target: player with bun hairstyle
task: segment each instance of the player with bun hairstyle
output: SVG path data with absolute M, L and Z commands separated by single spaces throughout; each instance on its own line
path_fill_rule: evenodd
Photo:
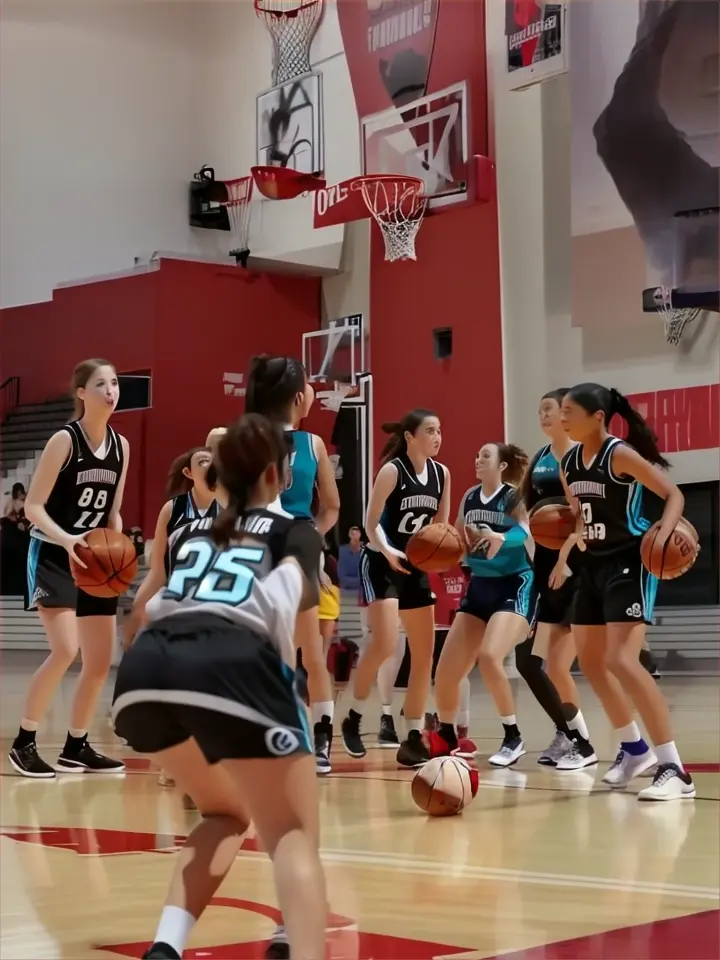
M 97 527 L 122 531 L 121 508 L 129 458 L 129 443 L 108 424 L 119 398 L 118 376 L 113 365 L 105 359 L 89 359 L 76 365 L 70 388 L 75 402 L 74 419 L 50 438 L 41 455 L 26 498 L 25 512 L 32 525 L 27 571 L 28 609 L 38 609 L 51 651 L 32 678 L 26 698 L 20 727 L 9 754 L 11 765 L 25 778 L 54 779 L 56 771 L 38 756 L 35 734 L 63 677 L 81 649 L 82 669 L 75 688 L 67 738 L 55 768 L 63 772 L 122 772 L 125 764 L 97 753 L 87 741 L 87 731 L 110 667 L 115 645 L 117 598 L 95 598 L 76 587 L 71 573 L 70 558 L 85 567 L 76 553 L 77 546 L 87 546 L 84 536 Z
M 252 820 L 272 861 L 278 898 L 294 959 L 317 960 L 325 954 L 326 884 L 319 855 L 318 794 L 311 736 L 305 712 L 294 688 L 294 631 L 298 610 L 317 606 L 321 539 L 310 524 L 269 508 L 282 487 L 289 448 L 282 427 L 256 414 L 246 414 L 230 427 L 217 446 L 214 464 L 219 484 L 228 493 L 228 506 L 217 519 L 198 518 L 176 530 L 170 537 L 171 573 L 166 589 L 146 605 L 150 624 L 137 638 L 118 668 L 113 707 L 117 732 L 137 751 L 153 755 L 195 802 L 203 817 L 180 851 L 153 944 L 144 957 L 171 960 L 181 957 L 191 930 L 234 863 L 243 838 Z
M 488 759 L 493 766 L 507 767 L 513 765 L 526 751 L 516 720 L 513 693 L 503 665 L 507 655 L 528 633 L 533 580 L 531 559 L 527 549 L 529 532 L 526 511 L 516 489 L 528 463 L 527 455 L 517 445 L 487 442 L 476 456 L 476 475 L 480 483 L 464 493 L 455 524 L 467 543 L 466 563 L 472 575 L 443 647 L 435 674 L 435 696 L 440 728 L 430 734 L 432 756 L 440 756 L 452 753 L 475 755 L 476 749 L 472 741 L 460 744 L 455 727 L 462 684 L 476 662 L 498 710 L 504 731 L 501 749 Z
M 577 549 L 568 559 L 564 582 L 557 590 L 550 586 L 550 576 L 557 564 L 559 551 L 550 549 L 536 543 L 533 557 L 535 599 L 533 604 L 534 614 L 534 629 L 528 639 L 517 647 L 516 662 L 518 669 L 538 701 L 555 725 L 556 734 L 551 744 L 540 756 L 537 762 L 561 770 L 575 770 L 595 764 L 597 760 L 580 706 L 579 693 L 570 671 L 577 654 L 569 623 L 577 585 Z M 560 388 L 546 392 L 541 399 L 539 410 L 540 427 L 550 441 L 536 453 L 525 473 L 521 486 L 521 496 L 529 512 L 541 502 L 553 500 L 565 502 L 565 492 L 560 479 L 560 462 L 574 445 L 563 428 L 560 416 L 560 405 L 569 388 Z M 543 668 L 543 659 L 547 666 L 547 673 Z
M 640 550 L 642 537 L 651 524 L 642 515 L 642 491 L 644 486 L 666 502 L 655 544 L 662 549 L 682 515 L 685 500 L 681 492 L 658 467 L 668 467 L 652 431 L 622 393 L 595 383 L 583 383 L 572 388 L 562 400 L 561 417 L 565 431 L 576 444 L 562 459 L 561 479 L 577 517 L 577 528 L 564 545 L 550 579 L 551 585 L 560 588 L 565 578 L 566 563 L 574 545 L 580 547 L 579 585 L 572 621 L 580 666 L 600 699 L 620 741 L 620 752 L 603 779 L 612 787 L 624 786 L 634 777 L 658 763 L 653 783 L 639 792 L 639 799 L 662 801 L 693 798 L 696 792 L 691 777 L 685 771 L 672 736 L 668 706 L 656 683 L 640 663 L 647 623 L 651 622 L 658 581 L 643 567 Z M 625 441 L 610 435 L 607 428 L 615 414 L 628 424 Z M 638 725 L 633 721 L 630 701 L 635 706 L 655 747 L 654 753 L 643 739 Z
M 401 421 L 383 425 L 383 430 L 391 436 L 381 454 L 383 465 L 377 475 L 369 500 L 365 524 L 368 540 L 361 553 L 360 566 L 361 585 L 368 612 L 371 639 L 362 652 L 353 679 L 353 705 L 342 724 L 343 743 L 350 757 L 364 757 L 366 752 L 360 733 L 361 723 L 367 700 L 383 663 L 395 655 L 401 622 L 406 634 L 411 654 L 410 674 L 405 699 L 404 712 L 408 732 L 397 753 L 398 764 L 417 768 L 430 758 L 422 737 L 425 708 L 430 687 L 434 644 L 434 598 L 427 574 L 411 565 L 403 552 L 411 536 L 432 522 L 448 522 L 450 503 L 450 474 L 446 467 L 434 460 L 441 446 L 441 430 L 439 418 L 430 410 L 419 408 L 408 412 Z M 393 724 L 389 706 L 383 706 L 382 725 Z
M 319 533 L 324 536 L 335 526 L 339 513 L 339 495 L 332 466 L 324 441 L 318 436 L 298 428 L 307 416 L 314 401 L 314 392 L 302 363 L 293 358 L 263 355 L 252 358 L 245 400 L 246 411 L 261 413 L 282 426 L 287 433 L 292 446 L 286 483 L 275 506 L 292 516 L 312 521 Z M 330 752 L 333 734 L 332 722 L 334 709 L 333 688 L 328 670 L 317 610 L 308 610 L 298 617 L 296 640 L 302 654 L 303 667 L 307 671 L 309 696 L 314 727 L 317 770 L 318 776 L 331 773 Z M 313 514 L 313 497 L 317 489 L 317 511 Z

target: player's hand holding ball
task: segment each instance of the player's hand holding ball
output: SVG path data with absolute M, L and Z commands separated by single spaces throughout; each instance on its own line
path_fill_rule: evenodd
M 399 552 L 387 551 L 383 553 L 394 572 L 405 574 L 409 574 L 408 569 L 404 566 L 403 561 L 406 560 L 406 555 Z
M 68 553 L 72 562 L 84 569 L 87 569 L 87 565 L 78 553 L 76 549 L 80 547 L 88 549 L 88 545 L 83 535 L 71 536 L 69 535 L 63 539 L 61 545 Z

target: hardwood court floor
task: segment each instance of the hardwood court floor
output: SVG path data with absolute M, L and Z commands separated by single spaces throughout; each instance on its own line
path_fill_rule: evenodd
M 600 777 L 616 751 L 606 723 L 588 689 L 583 687 L 585 710 L 602 761 L 596 773 L 559 775 L 540 768 L 535 760 L 553 732 L 523 685 L 518 685 L 518 715 L 530 753 L 511 771 L 492 771 L 482 759 L 479 797 L 460 817 L 429 821 L 411 804 L 408 773 L 396 770 L 393 753 L 371 749 L 365 762 L 350 761 L 335 744 L 335 773 L 321 784 L 323 844 L 332 912 L 327 955 L 335 960 L 478 960 L 482 958 L 615 960 L 718 960 L 718 932 L 720 787 L 718 690 L 716 679 L 662 680 L 662 685 L 671 702 L 678 742 L 696 780 L 698 799 L 693 803 L 639 804 L 632 791 L 614 794 L 600 784 Z M 185 812 L 176 793 L 160 787 L 146 760 L 132 756 L 125 777 L 66 775 L 48 783 L 17 778 L 5 760 L 0 785 L 0 958 L 5 959 L 139 957 L 154 931 L 176 850 L 198 815 Z M 249 841 L 215 902 L 195 929 L 187 956 L 207 960 L 257 960 L 277 915 L 268 859 Z M 5 654 L 0 687 L 4 757 L 16 725 L 25 684 L 33 665 L 27 655 Z M 498 743 L 498 725 L 486 694 L 474 683 L 471 729 L 485 757 Z M 39 740 L 44 756 L 52 762 L 64 738 L 71 685 L 67 683 Z M 92 741 L 114 755 L 126 754 L 105 720 L 98 721 Z

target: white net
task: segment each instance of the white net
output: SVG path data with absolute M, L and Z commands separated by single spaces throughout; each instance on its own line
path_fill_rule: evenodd
M 255 0 L 256 15 L 264 22 L 271 35 L 273 46 L 273 61 L 272 84 L 278 86 L 298 76 L 310 72 L 310 48 L 323 11 L 323 0 Z
M 688 323 L 696 319 L 701 312 L 701 308 L 677 308 L 672 305 L 672 288 L 660 286 L 655 289 L 654 300 L 657 311 L 662 316 L 665 328 L 665 334 L 666 342 L 672 345 L 677 345 L 680 341 L 684 330 Z
M 253 186 L 252 176 L 248 176 L 226 182 L 228 198 L 224 205 L 226 206 L 234 239 L 234 245 L 230 252 L 230 256 L 234 256 L 241 262 L 246 261 L 249 254 L 249 239 L 251 216 L 251 205 Z
M 365 203 L 383 233 L 385 245 L 385 257 L 386 261 L 416 260 L 415 239 L 425 214 L 427 199 L 423 192 L 424 185 L 421 179 L 379 175 L 361 178 L 360 186 Z
M 344 399 L 353 392 L 353 386 L 347 383 L 333 382 L 329 383 L 315 380 L 314 385 L 316 398 L 319 402 L 322 409 L 334 412 L 339 411 Z

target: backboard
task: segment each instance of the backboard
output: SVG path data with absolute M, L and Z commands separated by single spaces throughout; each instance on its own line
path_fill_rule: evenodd
M 352 315 L 332 322 L 323 329 L 303 334 L 303 362 L 311 382 L 319 382 L 336 383 L 356 387 L 359 375 L 365 370 L 365 338 L 363 334 L 363 315 Z
M 311 174 L 324 171 L 322 73 L 311 72 L 281 84 L 262 93 L 256 97 L 257 149 L 257 166 L 285 166 L 302 173 Z
M 677 212 L 673 218 L 672 228 L 673 240 L 673 255 L 672 276 L 665 281 L 672 290 L 672 304 L 678 308 L 697 308 L 718 311 L 720 265 L 718 260 L 720 223 L 718 206 Z M 650 287 L 643 291 L 643 308 L 647 313 L 655 310 L 654 287 Z
M 417 99 L 399 108 L 394 107 L 361 119 L 362 163 L 364 174 L 392 174 L 422 178 L 430 207 L 435 208 L 467 200 L 470 176 L 467 84 L 462 82 L 435 93 Z

